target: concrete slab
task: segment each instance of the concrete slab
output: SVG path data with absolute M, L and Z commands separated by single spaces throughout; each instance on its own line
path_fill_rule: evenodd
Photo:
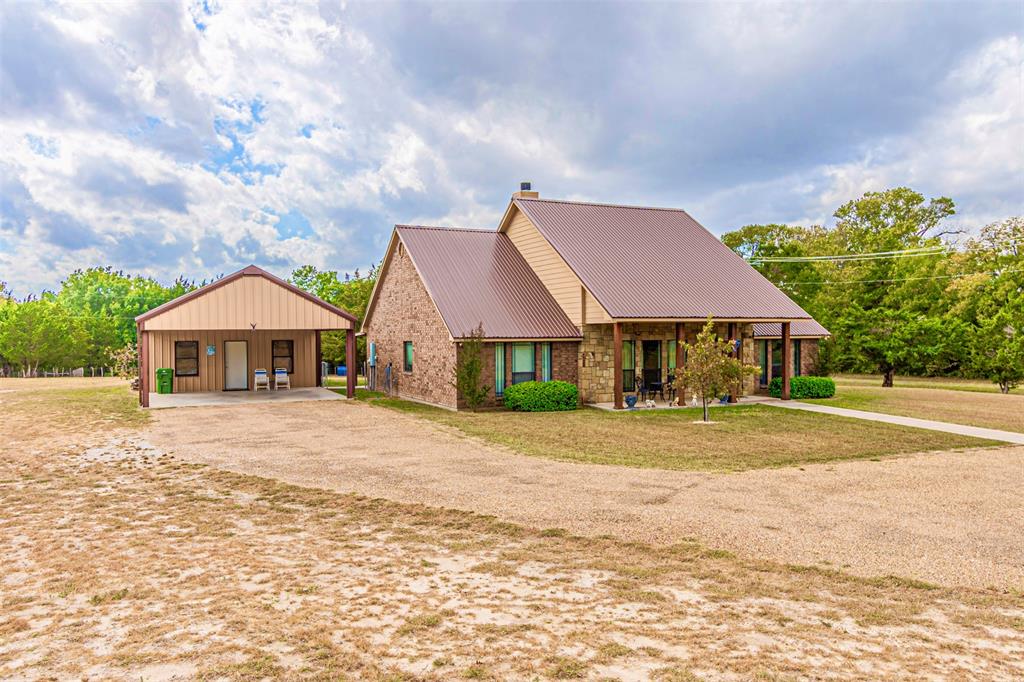
M 1019 433 L 987 428 L 887 414 L 795 401 L 787 401 L 771 398 L 766 403 L 779 407 L 801 410 L 913 427 L 1010 443 L 1024 445 L 1024 433 Z
M 262 391 L 229 391 L 163 394 L 149 393 L 150 409 L 161 409 L 179 407 L 206 406 L 218 406 L 277 402 L 281 403 L 302 401 L 345 400 L 343 395 L 327 389 L 315 387 Z

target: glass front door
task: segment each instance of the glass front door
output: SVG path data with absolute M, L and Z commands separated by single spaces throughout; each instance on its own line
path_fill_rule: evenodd
M 642 345 L 643 379 L 646 386 L 650 387 L 653 384 L 661 382 L 662 369 L 661 358 L 661 341 L 643 340 Z

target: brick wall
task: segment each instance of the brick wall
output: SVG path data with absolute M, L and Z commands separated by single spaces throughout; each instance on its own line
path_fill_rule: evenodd
M 582 401 L 590 403 L 614 401 L 614 363 L 613 324 L 597 325 L 585 325 L 582 330 L 584 338 L 580 345 L 579 360 L 579 384 Z M 635 341 L 635 366 L 638 378 L 642 377 L 642 340 L 657 340 L 661 342 L 661 379 L 666 381 L 669 371 L 669 342 L 675 340 L 675 323 L 623 323 L 622 341 Z M 739 324 L 737 331 L 742 340 L 742 357 L 747 364 L 757 365 L 756 349 L 753 341 L 753 327 L 749 324 Z M 686 323 L 684 327 L 684 341 L 693 343 L 704 323 Z M 744 394 L 752 393 L 756 387 L 756 377 L 744 381 Z M 715 326 L 718 333 L 723 338 L 727 337 L 729 327 L 725 322 Z
M 567 342 L 551 342 L 552 350 L 552 379 L 578 384 L 578 354 L 579 342 L 569 341 Z M 483 356 L 482 383 L 490 388 L 485 406 L 496 406 L 502 403 L 501 399 L 496 397 L 494 392 L 495 382 L 495 343 L 483 343 Z M 512 343 L 507 341 L 504 345 L 505 354 L 505 386 L 511 385 L 512 362 Z M 542 369 L 541 342 L 535 342 L 535 377 L 540 380 Z M 459 408 L 466 407 L 460 395 L 458 404 Z M 458 350 L 461 354 L 461 345 Z
M 398 396 L 450 407 L 456 407 L 456 392 L 452 382 L 456 359 L 456 351 L 445 325 L 400 241 L 385 276 L 380 283 L 376 305 L 367 327 L 367 341 L 376 344 L 378 382 L 383 383 L 384 367 L 391 361 L 394 375 L 398 380 Z M 404 372 L 404 341 L 413 341 L 413 372 Z

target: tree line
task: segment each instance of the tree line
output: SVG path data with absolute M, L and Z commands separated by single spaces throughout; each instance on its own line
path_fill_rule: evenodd
M 6 285 L 0 281 L 0 376 L 37 376 L 43 373 L 62 372 L 81 367 L 88 373 L 101 372 L 103 368 L 119 368 L 122 373 L 129 371 L 136 344 L 135 317 L 207 283 L 179 277 L 169 285 L 164 285 L 152 278 L 127 274 L 109 267 L 79 269 L 64 279 L 56 291 L 48 291 L 19 300 L 13 297 Z M 291 282 L 321 298 L 354 314 L 361 320 L 376 278 L 376 268 L 363 277 L 360 273 L 339 275 L 336 271 L 321 271 L 312 266 L 303 266 L 292 271 Z M 345 344 L 342 332 L 325 332 L 323 336 L 323 358 L 332 363 L 345 363 Z
M 1024 218 L 1014 217 L 990 224 L 969 238 L 947 225 L 956 208 L 949 197 L 929 199 L 907 187 L 868 193 L 837 208 L 833 227 L 774 224 L 749 225 L 723 235 L 723 240 L 826 327 L 833 334 L 821 347 L 820 359 L 822 372 L 878 373 L 889 386 L 895 374 L 978 377 L 993 380 L 1006 392 L 1024 380 Z M 166 287 L 150 277 L 132 276 L 108 267 L 77 270 L 64 280 L 57 291 L 19 301 L 0 283 L 0 372 L 30 375 L 61 368 L 111 366 L 113 354 L 136 343 L 134 317 L 198 286 L 182 276 Z M 343 274 L 306 265 L 292 271 L 291 283 L 363 319 L 380 268 L 374 266 L 366 273 Z M 340 332 L 325 332 L 322 337 L 323 358 L 334 365 L 346 363 L 344 337 Z M 358 339 L 358 356 L 365 357 L 365 339 Z
M 880 373 L 884 386 L 892 386 L 894 374 L 974 377 L 995 381 L 1005 393 L 1024 379 L 1024 218 L 1012 217 L 987 225 L 970 238 L 947 224 L 955 212 L 954 202 L 948 197 L 930 198 L 903 186 L 880 192 L 870 192 L 837 208 L 833 227 L 774 224 L 749 225 L 722 236 L 724 241 L 827 328 L 833 336 L 820 349 L 823 372 Z

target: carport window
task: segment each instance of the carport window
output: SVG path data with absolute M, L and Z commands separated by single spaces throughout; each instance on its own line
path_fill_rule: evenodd
M 181 377 L 186 376 L 199 376 L 199 370 L 198 341 L 176 341 L 174 344 L 175 356 L 175 376 Z
M 288 374 L 292 374 L 294 370 L 294 340 L 272 340 L 272 367 L 275 369 L 280 368 L 284 368 Z
M 413 368 L 413 341 L 404 341 L 404 372 L 412 372 Z

